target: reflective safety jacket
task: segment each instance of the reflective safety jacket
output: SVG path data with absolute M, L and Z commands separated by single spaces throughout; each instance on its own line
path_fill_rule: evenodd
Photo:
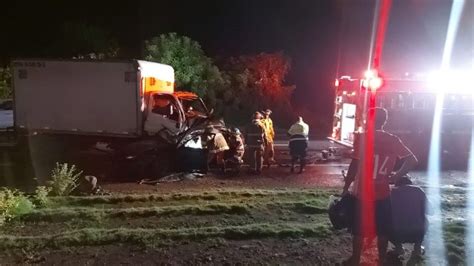
M 292 136 L 298 135 L 302 137 L 307 139 L 308 137 L 309 131 L 309 127 L 306 123 L 302 121 L 299 121 L 297 122 L 291 126 L 288 132 L 289 135 Z
M 265 130 L 265 134 L 267 139 L 267 142 L 273 142 L 275 134 L 274 132 L 273 123 L 271 118 L 263 118 L 261 121 L 263 125 Z

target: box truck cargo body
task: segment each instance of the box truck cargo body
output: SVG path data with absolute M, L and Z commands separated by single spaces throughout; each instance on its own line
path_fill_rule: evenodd
M 144 111 L 144 95 L 150 92 L 165 93 L 173 94 L 174 88 L 174 69 L 170 66 L 156 63 L 137 60 L 123 61 L 79 61 L 29 60 L 16 60 L 12 62 L 13 70 L 14 96 L 14 125 L 17 130 L 32 132 L 57 133 L 106 136 L 123 136 L 136 137 L 143 135 Z

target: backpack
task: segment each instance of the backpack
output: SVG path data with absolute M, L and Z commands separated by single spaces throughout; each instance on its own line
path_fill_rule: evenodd
M 347 193 L 343 197 L 339 197 L 331 196 L 328 210 L 329 218 L 333 226 L 336 230 L 347 228 L 351 228 L 353 221 L 356 199 L 352 194 Z

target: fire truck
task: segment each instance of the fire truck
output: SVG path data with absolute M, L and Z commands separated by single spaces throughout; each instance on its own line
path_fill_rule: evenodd
M 388 112 L 388 121 L 384 128 L 387 131 L 398 136 L 413 152 L 418 158 L 420 167 L 427 167 L 437 97 L 441 92 L 444 96 L 444 101 L 441 118 L 440 143 L 440 157 L 443 168 L 452 169 L 461 169 L 467 167 L 470 151 L 474 112 L 472 88 L 473 82 L 473 75 L 453 73 L 445 74 L 440 72 L 427 75 L 409 76 L 397 79 L 384 77 L 379 83 L 379 87 L 376 91 L 376 106 L 385 108 Z M 363 131 L 364 125 L 364 106 L 366 102 L 367 78 L 353 78 L 349 76 L 343 76 L 335 80 L 335 87 L 336 93 L 332 135 L 329 139 L 352 148 L 355 133 Z

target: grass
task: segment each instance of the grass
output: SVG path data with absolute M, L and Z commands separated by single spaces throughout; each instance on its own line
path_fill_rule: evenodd
M 303 214 L 320 214 L 327 213 L 325 206 L 321 201 L 314 200 L 309 201 L 258 203 L 210 203 L 198 205 L 183 205 L 177 206 L 155 207 L 121 208 L 89 208 L 85 207 L 75 208 L 68 207 L 48 209 L 40 209 L 21 217 L 21 221 L 28 222 L 38 222 L 42 221 L 51 222 L 57 222 L 68 221 L 72 219 L 93 220 L 102 220 L 108 218 L 124 218 L 155 217 L 174 216 L 172 217 L 187 215 L 219 215 L 223 214 L 240 215 L 249 214 L 252 210 L 271 209 L 284 209 Z
M 240 226 L 211 227 L 180 229 L 136 229 L 126 228 L 108 229 L 86 228 L 53 235 L 31 236 L 0 236 L 0 249 L 4 250 L 8 249 L 27 248 L 55 248 L 71 246 L 102 245 L 121 243 L 136 244 L 158 244 L 163 241 L 168 240 L 180 240 L 184 239 L 195 240 L 201 240 L 218 237 L 228 239 L 240 240 L 268 238 L 278 238 L 311 237 L 325 238 L 329 236 L 331 231 L 328 224 L 315 226 L 300 224 L 252 224 Z
M 158 217 L 167 216 L 196 215 L 207 215 L 230 214 L 244 214 L 248 212 L 247 207 L 243 205 L 217 204 L 210 204 L 203 206 L 185 206 L 163 207 L 120 208 L 104 209 L 83 208 L 69 208 L 47 209 L 31 213 L 22 217 L 21 221 L 30 222 L 38 222 L 40 221 L 55 222 L 67 221 L 71 219 L 94 220 L 101 220 L 105 218 L 127 218 L 150 217 L 154 216 Z
M 100 197 L 55 197 L 50 199 L 49 208 L 42 208 L 22 217 L 3 230 L 4 235 L 0 236 L 4 249 L 20 247 L 46 247 L 92 245 L 104 245 L 117 242 L 142 244 L 150 242 L 157 245 L 157 240 L 194 239 L 204 239 L 216 237 L 235 239 L 246 239 L 270 237 L 286 237 L 326 235 L 330 232 L 326 212 L 328 193 L 317 191 L 260 190 L 246 191 L 220 191 L 205 193 L 183 193 L 160 195 L 120 195 Z M 70 201 L 67 205 L 60 203 Z M 144 205 L 138 207 L 134 204 Z
M 209 192 L 195 192 L 160 194 L 122 195 L 83 197 L 53 197 L 49 199 L 48 208 L 41 208 L 12 221 L 12 226 L 7 228 L 2 232 L 9 235 L 0 235 L 0 249 L 4 250 L 20 248 L 32 249 L 104 245 L 122 243 L 141 245 L 159 245 L 181 240 L 205 240 L 214 238 L 223 239 L 244 240 L 270 238 L 294 238 L 305 237 L 326 238 L 337 235 L 331 229 L 327 215 L 329 196 L 337 192 L 332 189 L 275 189 L 256 190 L 248 189 L 240 190 L 220 190 Z M 446 251 L 450 265 L 465 264 L 465 223 L 456 221 L 445 221 L 444 228 Z M 463 208 L 465 200 L 447 195 L 443 200 L 443 211 L 455 211 Z
M 102 196 L 80 197 L 75 196 L 67 197 L 52 197 L 50 200 L 57 206 L 63 206 L 70 205 L 75 206 L 79 205 L 88 206 L 101 204 L 103 205 L 108 204 L 113 205 L 123 203 L 138 203 L 159 202 L 163 202 L 202 201 L 225 201 L 231 199 L 237 199 L 242 200 L 249 199 L 254 200 L 257 198 L 276 198 L 303 197 L 308 199 L 319 198 L 327 199 L 332 194 L 337 192 L 333 190 L 273 190 L 239 190 L 235 191 L 220 191 L 208 193 L 207 194 L 194 192 L 169 194 L 120 195 Z
M 450 265 L 461 265 L 465 264 L 466 255 L 465 250 L 465 240 L 466 226 L 465 222 L 461 222 L 450 222 L 443 225 L 445 245 L 447 254 L 447 258 Z

